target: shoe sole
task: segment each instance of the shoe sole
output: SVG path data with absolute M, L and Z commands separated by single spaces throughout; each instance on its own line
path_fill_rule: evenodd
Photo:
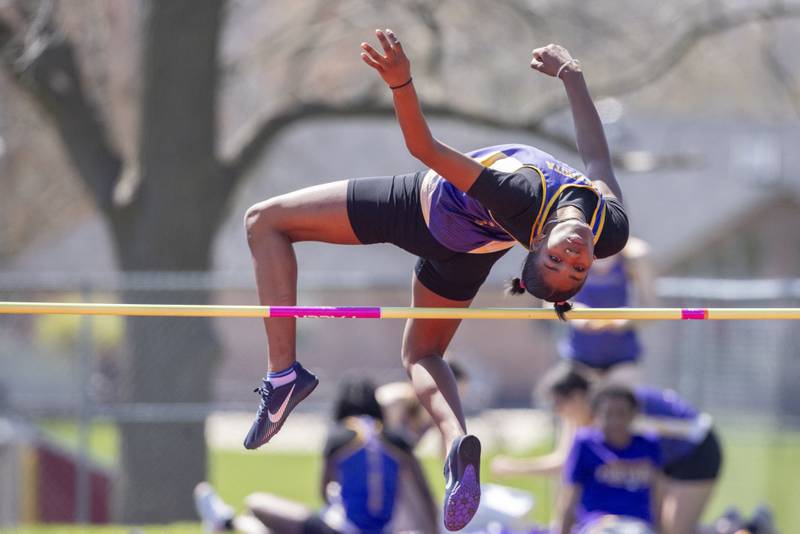
M 312 387 L 308 388 L 304 393 L 294 396 L 287 405 L 284 415 L 280 421 L 272 426 L 268 432 L 265 440 L 253 447 L 244 447 L 250 450 L 254 450 L 259 448 L 269 442 L 280 430 L 290 414 L 296 406 L 311 394 L 315 390 L 319 383 L 319 379 L 315 378 Z
M 470 522 L 477 510 L 480 502 L 480 463 L 481 447 L 480 442 L 475 436 L 467 435 L 459 442 L 456 457 L 456 472 L 461 474 L 450 493 L 445 497 L 444 512 L 444 525 L 450 531 L 457 531 L 462 529 Z

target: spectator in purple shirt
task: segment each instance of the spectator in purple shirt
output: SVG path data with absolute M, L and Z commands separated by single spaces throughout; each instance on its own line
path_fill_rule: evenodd
M 638 410 L 638 402 L 630 389 L 614 386 L 610 386 L 597 394 L 592 403 L 596 428 L 584 428 L 577 433 L 564 468 L 564 483 L 558 501 L 554 532 L 565 534 L 588 531 L 594 523 L 603 521 L 605 516 L 619 516 L 658 529 L 661 452 L 657 439 L 632 433 L 631 426 Z
M 658 435 L 662 456 L 665 481 L 662 490 L 663 503 L 660 523 L 663 534 L 683 534 L 694 531 L 717 483 L 723 460 L 723 454 L 711 416 L 697 410 L 673 391 L 643 386 L 632 389 L 639 405 L 638 414 L 634 421 L 635 432 Z M 563 469 L 577 431 L 593 424 L 591 391 L 598 386 L 591 384 L 586 376 L 574 369 L 558 366 L 546 375 L 540 386 L 543 395 L 551 400 L 562 424 L 554 452 L 533 458 L 517 458 L 498 456 L 493 460 L 492 471 L 497 475 L 559 475 Z

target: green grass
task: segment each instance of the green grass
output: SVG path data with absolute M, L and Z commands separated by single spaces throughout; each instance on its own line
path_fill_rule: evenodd
M 772 505 L 781 532 L 800 532 L 800 508 L 796 501 L 796 485 L 800 475 L 800 432 L 766 431 L 751 427 L 747 432 L 726 426 L 721 433 L 726 455 L 722 478 L 707 512 L 707 517 L 717 517 L 728 505 L 736 505 L 746 513 L 762 502 Z M 209 477 L 222 497 L 239 508 L 245 496 L 254 491 L 272 492 L 314 507 L 320 504 L 318 484 L 321 466 L 319 454 L 252 453 L 212 450 L 210 456 Z M 554 484 L 544 480 L 523 477 L 498 479 L 484 475 L 484 481 L 497 482 L 531 491 L 538 499 L 533 518 L 539 522 L 547 522 L 556 490 Z M 113 460 L 117 453 L 116 431 L 109 425 L 94 425 L 91 440 L 93 455 L 100 460 Z M 42 527 L 22 528 L 14 532 L 35 534 L 60 532 L 131 533 L 131 528 L 113 527 L 72 529 L 65 527 Z M 424 459 L 423 464 L 435 495 L 441 498 L 442 488 L 441 460 L 437 459 Z M 67 423 L 47 424 L 47 431 L 66 443 L 75 443 L 77 434 L 74 425 Z M 199 531 L 197 525 L 181 524 L 168 527 L 144 528 L 142 533 L 163 532 L 168 534 Z M 494 454 L 490 451 L 484 457 L 482 473 L 488 474 L 488 464 Z
M 82 534 L 86 533 L 95 534 L 202 534 L 202 529 L 198 523 L 176 523 L 176 524 L 145 527 L 113 526 L 94 526 L 46 525 L 24 526 L 17 527 L 13 529 L 0 529 L 0 534 Z
M 775 513 L 780 532 L 789 533 L 800 532 L 800 508 L 797 496 L 797 482 L 800 478 L 800 432 L 768 433 L 736 432 L 724 427 L 722 434 L 723 445 L 726 456 L 721 480 L 709 507 L 710 517 L 717 516 L 729 505 L 735 505 L 749 514 L 758 504 L 766 503 L 770 505 Z

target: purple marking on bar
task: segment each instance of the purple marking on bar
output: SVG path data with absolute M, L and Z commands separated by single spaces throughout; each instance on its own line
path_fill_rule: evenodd
M 300 318 L 304 317 L 309 318 L 360 318 L 377 319 L 381 317 L 380 307 L 315 307 L 293 306 L 269 306 L 269 318 Z
M 708 319 L 708 311 L 705 309 L 682 309 L 681 320 L 704 320 Z

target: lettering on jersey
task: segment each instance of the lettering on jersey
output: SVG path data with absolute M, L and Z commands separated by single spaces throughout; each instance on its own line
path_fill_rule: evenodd
M 654 470 L 651 462 L 646 460 L 615 460 L 610 463 L 604 464 L 597 468 L 595 474 L 598 480 L 610 486 L 623 488 L 629 491 L 634 491 L 646 489 L 650 486 Z
M 584 174 L 574 169 L 569 168 L 559 164 L 556 162 L 549 160 L 545 162 L 548 168 L 566 177 L 577 179 L 581 178 L 586 179 Z

